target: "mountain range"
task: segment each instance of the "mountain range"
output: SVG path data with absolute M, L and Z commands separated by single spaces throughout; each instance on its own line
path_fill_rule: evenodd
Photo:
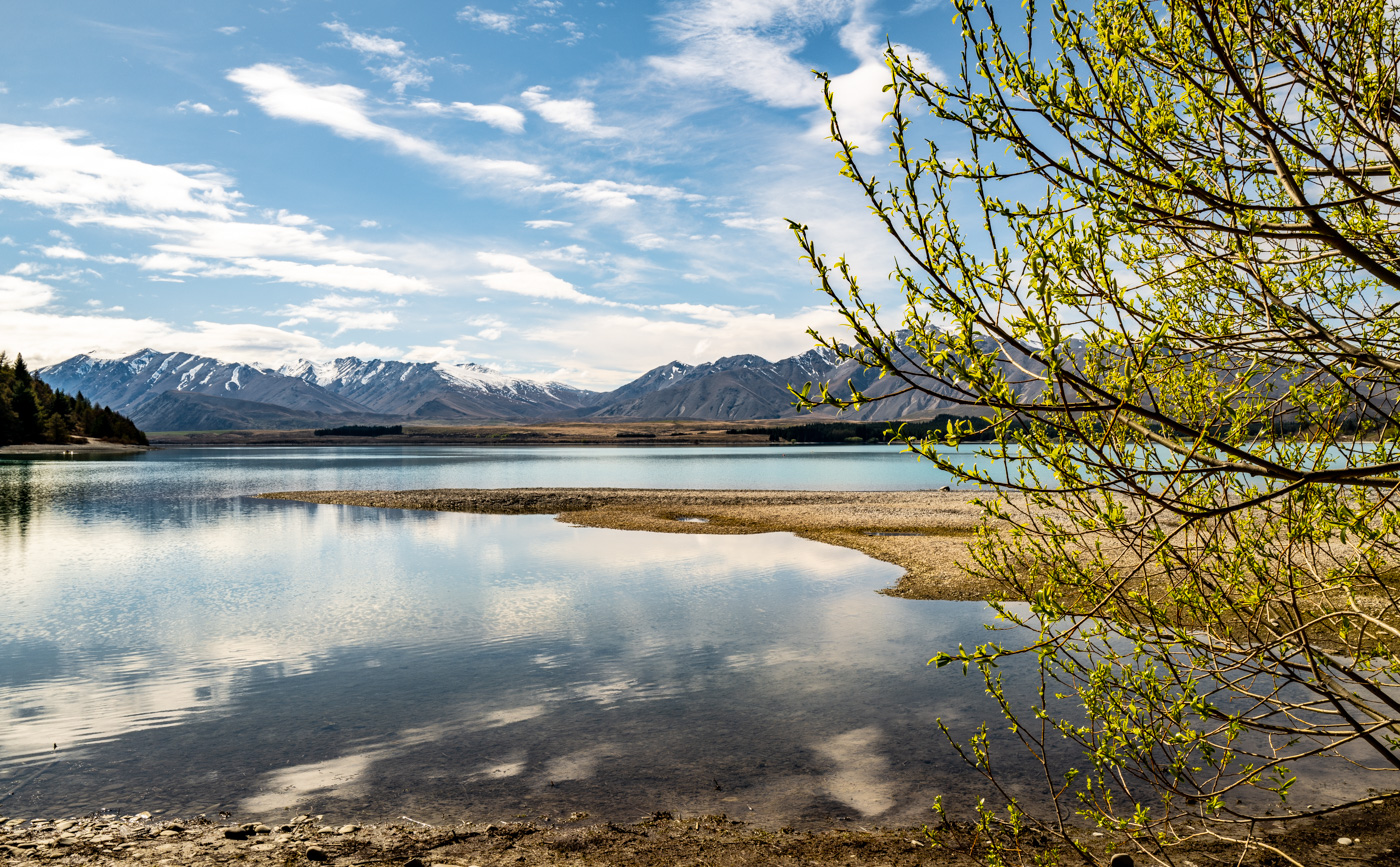
M 554 382 L 539 382 L 500 374 L 480 365 L 349 359 L 320 363 L 301 361 L 275 369 L 183 353 L 164 353 L 148 349 L 115 360 L 79 355 L 35 372 L 49 385 L 124 413 L 146 431 L 174 431 L 327 427 L 349 424 L 457 424 L 491 421 L 694 419 L 729 421 L 791 418 L 796 415 L 787 384 L 851 382 L 872 396 L 898 390 L 898 380 L 881 379 L 853 362 L 840 363 L 829 349 L 817 349 L 772 363 L 756 355 L 736 355 L 693 366 L 676 361 L 658 367 L 612 392 L 594 392 Z M 927 417 L 952 408 L 946 401 L 918 394 L 896 396 L 842 415 L 845 420 L 875 420 Z

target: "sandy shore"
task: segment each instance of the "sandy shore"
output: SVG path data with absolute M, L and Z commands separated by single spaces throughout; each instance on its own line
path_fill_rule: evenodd
M 75 454 L 135 453 L 151 450 L 148 446 L 135 445 L 94 440 L 84 442 L 65 444 L 24 444 L 0 446 L 0 456 Z
M 957 564 L 967 558 L 967 544 L 980 518 L 970 492 L 826 492 L 621 489 L 595 488 L 531 488 L 527 489 L 440 489 L 397 491 L 301 491 L 263 494 L 267 498 L 329 504 L 494 514 L 555 514 L 561 522 L 584 526 L 677 533 L 739 534 L 790 532 L 811 540 L 852 548 L 907 570 L 889 594 L 908 599 L 984 599 L 994 588 L 965 575 Z

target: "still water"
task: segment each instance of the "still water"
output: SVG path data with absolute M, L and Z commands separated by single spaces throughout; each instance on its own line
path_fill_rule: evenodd
M 938 735 L 936 716 L 967 731 L 993 711 L 977 679 L 924 665 L 936 650 L 987 639 L 981 603 L 915 602 L 877 595 L 900 570 L 857 553 L 780 534 L 733 536 L 652 534 L 565 526 L 546 516 L 474 516 L 313 505 L 251 499 L 251 493 L 288 489 L 561 486 L 918 489 L 943 485 L 941 474 L 889 448 L 751 449 L 260 448 L 164 450 L 116 460 L 0 460 L 0 814 L 50 816 L 108 810 L 277 817 L 295 810 L 371 821 L 407 817 L 429 822 L 591 814 L 594 819 L 631 820 L 656 811 L 719 813 L 768 824 L 921 823 L 937 793 L 958 798 L 983 791 Z

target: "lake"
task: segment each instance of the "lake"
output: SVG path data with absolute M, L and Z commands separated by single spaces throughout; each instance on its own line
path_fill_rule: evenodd
M 253 493 L 295 489 L 570 486 L 814 489 L 921 489 L 948 483 L 939 472 L 892 449 L 869 447 L 691 448 L 326 448 L 173 448 L 119 459 L 0 460 L 0 814 L 34 816 L 141 810 L 276 818 L 300 811 L 358 820 L 492 820 L 590 813 L 593 818 L 628 821 L 656 812 L 717 813 L 772 825 L 824 823 L 921 823 L 937 793 L 956 799 L 983 793 L 935 729 L 938 716 L 967 731 L 994 711 L 977 678 L 924 665 L 937 650 L 987 640 L 982 603 L 914 602 L 877 595 L 901 570 L 855 552 L 776 533 L 758 536 L 671 535 L 571 527 L 544 516 L 487 516 L 393 511 L 251 499 Z

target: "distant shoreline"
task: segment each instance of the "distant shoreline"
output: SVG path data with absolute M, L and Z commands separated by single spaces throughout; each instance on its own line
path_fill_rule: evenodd
M 907 599 L 982 600 L 995 593 L 995 588 L 960 569 L 981 514 L 971 502 L 972 492 L 902 491 L 878 492 L 618 489 L 610 488 L 531 488 L 527 489 L 442 489 L 399 491 L 301 491 L 261 494 L 263 498 L 326 504 L 489 514 L 554 514 L 560 522 L 583 526 L 671 533 L 728 534 L 790 532 L 812 540 L 854 549 L 907 570 L 894 586 L 880 592 Z
M 404 433 L 375 436 L 316 436 L 311 428 L 291 430 L 238 430 L 183 432 L 146 432 L 152 444 L 167 446 L 196 445 L 343 446 L 463 445 L 548 446 L 626 446 L 655 447 L 678 446 L 772 446 L 819 444 L 772 439 L 784 429 L 812 425 L 858 425 L 866 428 L 863 442 L 880 439 L 885 427 L 897 427 L 904 421 L 919 423 L 914 419 L 885 422 L 837 422 L 830 418 L 795 418 L 730 421 L 665 420 L 661 421 L 615 421 L 489 422 L 453 425 L 405 425 Z M 861 440 L 857 437 L 843 444 Z

